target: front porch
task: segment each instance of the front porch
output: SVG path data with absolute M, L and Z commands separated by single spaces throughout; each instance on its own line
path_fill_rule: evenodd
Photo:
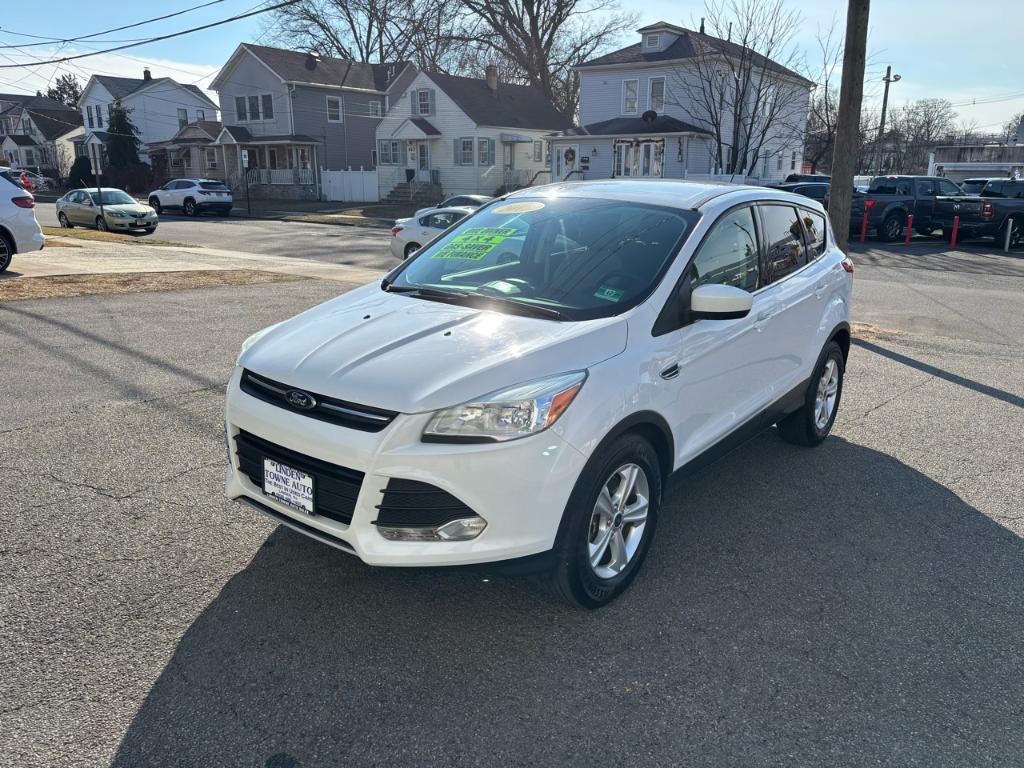
M 229 126 L 224 128 L 214 144 L 221 150 L 224 160 L 224 178 L 236 193 L 266 199 L 318 200 L 320 196 L 317 168 L 317 142 L 308 136 L 252 136 L 247 129 Z

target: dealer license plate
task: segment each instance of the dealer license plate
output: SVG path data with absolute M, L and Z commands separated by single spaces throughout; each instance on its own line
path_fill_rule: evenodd
M 310 515 L 314 515 L 313 498 L 313 480 L 311 476 L 286 465 L 268 458 L 264 458 L 264 493 L 280 501 L 297 510 L 305 512 Z

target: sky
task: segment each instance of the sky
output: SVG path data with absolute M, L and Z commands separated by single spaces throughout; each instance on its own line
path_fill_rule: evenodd
M 0 92 L 32 92 L 45 89 L 58 73 L 72 72 L 84 81 L 92 73 L 139 77 L 147 65 L 155 76 L 167 76 L 205 88 L 239 42 L 269 42 L 259 15 L 177 38 L 58 65 L 28 65 L 45 59 L 90 52 L 129 40 L 167 34 L 251 11 L 262 3 L 257 0 L 213 0 L 211 5 L 170 19 L 76 43 L 21 46 L 46 42 L 36 37 L 67 39 L 189 8 L 212 0 L 161 0 L 157 3 L 140 3 L 135 0 L 104 0 L 101 14 L 96 4 L 79 0 L 45 0 L 46 14 L 40 14 L 38 3 L 5 1 L 0 27 Z M 881 79 L 888 64 L 902 79 L 890 89 L 891 106 L 922 98 L 946 98 L 952 102 L 963 121 L 974 121 L 981 130 L 998 130 L 1013 114 L 1024 111 L 1024 82 L 1020 75 L 1017 51 L 1024 26 L 1024 0 L 986 0 L 982 13 L 964 13 L 964 0 L 872 0 L 868 46 L 867 98 L 877 100 L 881 97 Z M 844 33 L 846 0 L 785 0 L 803 18 L 793 41 L 812 63 L 816 56 L 818 34 L 832 29 L 840 40 Z M 704 3 L 695 0 L 620 0 L 622 8 L 639 15 L 638 27 L 660 20 L 689 27 L 698 24 Z M 622 39 L 622 46 L 638 41 L 632 34 Z

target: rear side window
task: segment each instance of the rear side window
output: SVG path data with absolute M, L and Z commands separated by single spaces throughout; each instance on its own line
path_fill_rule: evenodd
M 752 207 L 745 207 L 728 213 L 719 220 L 704 241 L 690 265 L 691 286 L 696 287 L 705 283 L 730 285 L 752 292 L 759 286 L 759 259 L 757 239 Z
M 1003 192 L 1004 182 L 1000 181 L 994 181 L 988 183 L 984 188 L 980 194 L 985 197 L 1002 197 L 1004 196 Z
M 935 195 L 934 183 L 930 180 L 924 179 L 915 181 L 916 195 L 919 197 L 926 197 Z
M 806 264 L 806 257 L 803 245 L 801 223 L 795 208 L 781 205 L 760 205 L 764 231 L 763 235 L 767 250 L 765 285 L 776 281 L 799 269 Z
M 198 185 L 205 190 L 224 191 L 228 191 L 226 186 L 220 182 L 202 182 Z
M 819 213 L 804 209 L 800 211 L 807 238 L 809 258 L 815 259 L 823 255 L 826 247 L 827 229 L 825 218 Z
M 871 182 L 869 189 L 869 193 L 884 194 L 897 194 L 897 179 L 877 178 Z
M 1003 182 L 1003 196 L 1009 198 L 1020 198 L 1024 197 L 1024 182 L 1012 181 Z

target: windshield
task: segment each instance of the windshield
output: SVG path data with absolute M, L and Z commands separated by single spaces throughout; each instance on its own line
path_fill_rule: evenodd
M 502 201 L 486 207 L 419 251 L 393 280 L 389 290 L 425 289 L 423 298 L 438 298 L 437 291 L 488 297 L 497 303 L 526 304 L 558 313 L 564 319 L 579 320 L 618 314 L 649 296 L 698 218 L 699 213 L 632 202 L 553 197 Z
M 126 193 L 119 190 L 102 190 L 102 205 L 135 204 L 137 201 Z M 89 192 L 94 204 L 100 205 L 100 192 Z

